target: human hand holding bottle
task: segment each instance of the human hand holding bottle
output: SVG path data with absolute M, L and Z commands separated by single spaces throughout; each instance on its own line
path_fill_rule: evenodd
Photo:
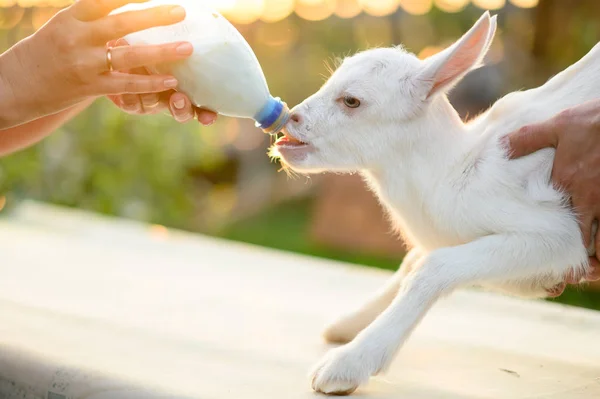
M 174 90 L 170 90 L 162 93 L 131 94 L 115 95 L 111 95 L 107 96 L 113 103 L 125 112 L 135 115 L 151 115 L 167 111 L 170 112 L 174 119 L 181 123 L 186 123 L 196 118 L 201 123 L 206 126 L 213 124 L 216 120 L 217 116 L 215 113 L 201 108 L 195 107 L 187 96 Z M 120 72 L 143 75 L 151 75 L 144 67 L 131 70 L 125 70 Z M 128 44 L 124 39 L 120 39 L 113 43 L 116 46 L 127 46 Z
M 191 106 L 189 100 L 183 98 L 188 107 L 178 108 L 181 98 L 172 91 L 179 83 L 173 76 L 126 73 L 120 71 L 132 71 L 145 66 L 185 59 L 192 54 L 193 48 L 189 42 L 180 42 L 157 45 L 119 46 L 107 49 L 106 43 L 134 32 L 157 26 L 164 26 L 182 21 L 185 17 L 185 10 L 178 6 L 169 5 L 115 15 L 108 15 L 114 10 L 128 3 L 140 3 L 146 0 L 79 0 L 72 5 L 62 10 L 33 35 L 21 41 L 0 56 L 0 130 L 18 126 L 48 116 L 66 111 L 92 99 L 106 95 L 123 100 L 122 94 L 133 95 L 163 93 L 177 119 L 185 119 L 182 110 L 189 113 Z

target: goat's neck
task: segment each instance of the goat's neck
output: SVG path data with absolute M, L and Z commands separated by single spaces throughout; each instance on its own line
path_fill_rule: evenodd
M 368 183 L 384 202 L 396 212 L 402 212 L 405 205 L 408 213 L 415 202 L 425 203 L 432 190 L 451 179 L 454 172 L 460 173 L 471 162 L 475 162 L 473 155 L 474 150 L 473 135 L 467 134 L 467 128 L 445 96 L 439 96 L 430 104 L 425 117 L 421 117 L 405 126 L 399 136 L 408 137 L 411 142 L 411 146 L 399 145 L 395 150 L 392 145 L 390 151 L 383 156 L 380 163 L 362 172 Z
M 390 180 L 406 179 L 414 176 L 419 177 L 425 174 L 428 184 L 437 176 L 443 175 L 458 164 L 464 163 L 472 148 L 471 135 L 467 135 L 467 129 L 456 111 L 445 96 L 437 96 L 428 107 L 425 115 L 407 123 L 403 122 L 397 135 L 400 142 L 397 146 L 391 145 L 378 164 L 374 165 L 368 170 L 367 174 L 383 182 Z

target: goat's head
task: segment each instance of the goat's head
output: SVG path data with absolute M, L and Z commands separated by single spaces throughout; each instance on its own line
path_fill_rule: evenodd
M 435 109 L 430 106 L 438 96 L 443 96 L 471 70 L 479 66 L 491 43 L 496 29 L 496 19 L 486 12 L 460 40 L 445 50 L 423 61 L 399 48 L 384 48 L 368 50 L 346 59 L 323 87 L 315 94 L 293 109 L 291 118 L 285 130 L 285 134 L 272 149 L 271 154 L 280 157 L 283 163 L 297 171 L 307 173 L 326 171 L 354 171 L 371 167 L 390 151 L 410 148 L 419 131 L 427 127 L 427 123 Z

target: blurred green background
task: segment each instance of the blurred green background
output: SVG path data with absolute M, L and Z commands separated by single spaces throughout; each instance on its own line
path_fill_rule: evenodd
M 101 100 L 47 140 L 28 150 L 0 160 L 0 207 L 5 213 L 26 198 L 149 222 L 163 232 L 165 227 L 182 229 L 265 246 L 394 270 L 404 255 L 403 247 L 391 234 L 376 202 L 356 177 L 322 176 L 291 179 L 265 156 L 270 140 L 249 121 L 223 118 L 207 129 L 196 123 L 179 125 L 166 116 L 134 117 L 122 113 L 106 100 Z M 464 117 L 477 114 L 506 92 L 538 85 L 588 52 L 600 39 L 600 1 L 593 0 L 235 0 L 212 1 L 238 27 L 254 49 L 264 69 L 273 95 L 282 97 L 292 106 L 319 89 L 328 74 L 326 63 L 365 48 L 401 44 L 422 57 L 433 54 L 463 34 L 486 8 L 499 15 L 499 31 L 487 60 L 487 66 L 469 75 L 453 93 L 451 99 Z M 69 1 L 61 0 L 0 0 L 0 49 L 4 50 L 33 32 Z M 592 287 L 572 288 L 557 301 L 600 310 L 600 293 Z

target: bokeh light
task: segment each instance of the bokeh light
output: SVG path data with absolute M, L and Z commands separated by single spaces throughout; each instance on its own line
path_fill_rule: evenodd
M 468 5 L 470 0 L 435 0 L 434 3 L 436 7 L 445 12 L 450 13 L 455 13 L 460 11 L 464 9 Z
M 335 15 L 341 18 L 353 18 L 359 15 L 362 11 L 361 0 L 338 0 L 336 3 Z
M 336 0 L 297 0 L 296 7 L 296 13 L 302 18 L 312 21 L 318 21 L 326 19 L 330 17 L 334 13 L 336 6 Z
M 11 29 L 15 27 L 22 20 L 24 13 L 24 9 L 20 8 L 11 7 L 11 8 L 4 10 L 0 13 L 0 29 Z
M 538 5 L 539 1 L 540 0 L 510 0 L 510 2 L 514 5 L 518 7 L 525 8 L 532 8 Z
M 264 14 L 265 8 L 265 0 L 236 0 L 234 7 L 227 7 L 223 10 L 226 15 L 232 22 L 240 24 L 248 24 L 254 22 Z
M 258 27 L 256 31 L 256 37 L 259 42 L 272 48 L 276 48 L 282 50 L 287 50 L 296 43 L 298 36 L 298 30 L 296 25 L 292 23 L 287 19 L 274 23 L 264 24 Z
M 152 238 L 162 241 L 167 239 L 169 235 L 169 230 L 167 227 L 160 225 L 151 225 L 149 229 L 149 233 Z
M 374 16 L 385 16 L 396 12 L 399 6 L 399 0 L 361 0 L 360 3 L 367 14 Z
M 505 6 L 506 2 L 506 0 L 472 0 L 473 4 L 478 7 L 483 9 L 490 10 L 496 10 L 501 8 Z
M 432 0 L 400 0 L 400 4 L 403 9 L 410 14 L 415 15 L 422 15 L 428 13 L 432 8 L 433 4 Z
M 264 11 L 261 17 L 262 20 L 266 22 L 277 22 L 282 20 L 286 18 L 294 12 L 295 0 L 266 0 L 265 2 Z
M 507 0 L 196 0 L 201 3 L 213 7 L 235 23 L 240 24 L 250 24 L 260 20 L 269 23 L 273 23 L 285 19 L 295 12 L 301 18 L 312 21 L 319 21 L 335 16 L 345 19 L 353 18 L 363 13 L 373 16 L 387 16 L 401 9 L 412 15 L 422 15 L 428 13 L 434 6 L 445 13 L 457 13 L 472 4 L 482 9 L 497 10 L 502 8 L 507 4 Z M 0 8 L 13 8 L 17 6 L 23 8 L 38 7 L 61 8 L 72 3 L 72 0 L 0 0 Z M 539 0 L 508 0 L 513 5 L 520 8 L 532 8 L 538 5 Z M 7 15 L 6 9 L 0 16 L 0 28 L 7 29 L 14 21 L 15 14 Z M 33 24 L 36 28 L 45 18 L 46 13 L 37 15 Z

